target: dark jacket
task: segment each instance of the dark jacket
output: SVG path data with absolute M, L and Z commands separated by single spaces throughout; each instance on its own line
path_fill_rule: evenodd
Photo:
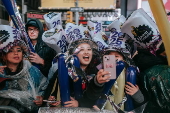
M 157 54 L 155 55 L 149 52 L 148 50 L 144 49 L 138 49 L 138 53 L 133 59 L 141 72 L 140 72 L 138 80 L 139 84 L 139 86 L 143 94 L 144 94 L 145 100 L 146 101 L 148 102 L 144 111 L 144 113 L 167 113 L 170 111 L 170 107 L 167 107 L 170 105 L 168 101 L 169 97 L 169 76 L 168 72 L 169 68 L 167 65 L 168 63 L 166 57 L 159 55 L 162 52 L 157 52 Z M 167 95 L 168 93 L 168 97 Z
M 28 26 L 32 25 L 31 24 L 31 21 L 35 21 L 37 23 L 35 27 L 38 27 L 39 29 L 39 34 L 37 39 L 37 43 L 35 47 L 35 51 L 43 60 L 44 58 L 44 66 L 40 65 L 40 71 L 41 71 L 43 75 L 47 77 L 48 75 L 49 70 L 52 64 L 52 61 L 56 54 L 56 52 L 42 41 L 42 35 L 44 31 L 43 30 L 43 26 L 41 22 L 37 19 L 30 19 L 26 24 L 26 32 L 28 28 Z
M 151 53 L 146 49 L 138 49 L 138 53 L 133 59 L 135 63 L 139 68 L 139 69 L 141 72 L 144 71 L 149 68 L 155 65 L 161 64 L 166 65 L 168 64 L 167 59 L 164 57 L 160 55 L 155 55 Z
M 101 84 L 95 85 L 97 84 L 96 81 L 96 77 L 94 77 L 88 82 L 87 83 L 87 87 L 84 91 L 83 89 L 83 97 L 79 99 L 77 99 L 78 103 L 79 103 L 79 107 L 85 107 L 92 108 L 93 105 L 95 105 L 95 103 L 100 96 L 102 91 L 104 87 L 104 85 L 99 85 Z M 58 70 L 54 73 L 53 77 L 50 80 L 47 88 L 44 95 L 44 99 L 48 99 L 50 95 L 51 96 L 55 96 L 55 98 L 57 94 L 59 89 L 58 90 L 58 76 L 57 78 L 58 74 Z M 70 94 L 73 98 L 74 96 L 74 90 L 73 85 L 73 81 L 70 77 L 69 81 L 70 85 L 69 84 L 70 88 Z M 55 91 L 52 92 L 52 90 L 55 85 L 56 87 L 55 86 Z M 55 82 L 56 80 L 57 82 Z M 56 85 L 54 84 L 56 83 Z

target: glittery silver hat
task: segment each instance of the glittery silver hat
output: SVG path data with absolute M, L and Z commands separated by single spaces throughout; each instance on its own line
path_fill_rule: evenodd
M 121 31 L 121 23 L 119 19 L 115 19 L 108 27 L 108 28 L 110 31 L 111 32 L 110 35 L 108 42 L 108 48 L 107 48 L 104 50 L 109 52 L 112 51 L 116 51 L 120 53 L 124 56 L 129 56 L 129 58 L 131 54 L 130 53 L 130 46 L 128 46 L 127 42 L 126 44 L 127 39 Z
M 69 45 L 68 50 L 70 55 L 73 54 L 76 50 L 76 49 L 80 44 L 85 43 L 89 44 L 92 49 L 94 54 L 97 54 L 98 48 L 98 46 L 96 42 L 91 39 L 85 38 L 81 38 L 83 39 L 79 39 L 73 42 Z
M 29 51 L 25 43 L 21 38 L 20 32 L 16 29 L 8 25 L 0 25 L 0 52 L 2 52 L 2 51 L 6 53 L 10 50 L 11 47 L 16 46 L 20 46 L 23 50 L 26 55 L 27 55 Z

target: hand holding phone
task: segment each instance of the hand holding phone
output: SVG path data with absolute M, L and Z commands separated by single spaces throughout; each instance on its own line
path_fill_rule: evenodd
M 52 103 L 58 102 L 59 101 L 51 100 L 43 100 L 43 102 Z
M 49 100 L 43 100 L 43 102 L 47 102 L 47 106 L 50 106 L 48 107 L 53 106 L 57 106 L 61 104 L 61 101 Z
M 116 79 L 116 59 L 114 55 L 104 55 L 103 58 L 103 64 L 104 70 L 110 72 L 111 77 L 108 79 Z

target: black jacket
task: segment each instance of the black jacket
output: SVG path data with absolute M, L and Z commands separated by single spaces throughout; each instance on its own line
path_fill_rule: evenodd
M 138 49 L 138 53 L 133 59 L 135 63 L 139 68 L 141 72 L 142 72 L 151 67 L 155 65 L 161 64 L 166 65 L 168 64 L 167 59 L 164 57 L 160 55 L 155 55 L 151 53 L 146 49 Z
M 95 103 L 100 96 L 102 91 L 104 87 L 104 85 L 98 86 L 100 85 L 96 85 L 95 81 L 96 77 L 94 77 L 87 83 L 87 87 L 86 90 L 83 91 L 83 97 L 77 100 L 79 104 L 79 107 L 85 107 L 92 108 L 93 105 L 95 105 Z M 59 83 L 58 82 L 58 71 L 56 71 L 53 76 L 50 80 L 47 88 L 45 92 L 44 97 L 45 100 L 49 98 L 49 96 L 55 96 L 55 98 L 57 94 L 59 89 L 58 88 Z M 70 77 L 69 82 L 70 90 L 70 94 L 73 98 L 74 96 L 74 90 L 73 85 L 73 81 Z M 52 90 L 54 86 L 55 86 L 55 91 L 52 92 Z M 55 81 L 57 81 L 56 84 L 57 85 L 55 85 Z
M 37 26 L 39 29 L 39 34 L 37 39 L 37 43 L 35 47 L 35 51 L 43 60 L 44 58 L 44 66 L 42 65 L 40 65 L 40 71 L 41 71 L 43 75 L 47 77 L 48 75 L 49 70 L 52 64 L 52 61 L 56 54 L 56 52 L 42 41 L 42 36 L 43 32 L 44 32 L 42 23 L 37 19 L 30 19 L 26 24 L 26 32 L 28 28 L 29 25 L 30 27 L 30 22 L 33 21 L 35 21 L 36 22 L 38 26 Z
M 168 75 L 164 73 L 167 72 L 166 68 L 163 70 L 160 68 L 168 64 L 167 59 L 167 58 L 160 55 L 158 55 L 162 52 L 156 52 L 157 54 L 155 55 L 151 53 L 146 49 L 138 49 L 138 54 L 132 59 L 134 60 L 136 65 L 139 67 L 140 73 L 138 77 L 138 84 L 145 98 L 145 102 L 148 102 L 144 111 L 144 113 L 168 113 L 167 109 L 169 109 L 169 108 L 165 106 L 167 102 L 163 103 L 165 104 L 162 108 L 159 106 L 161 104 L 158 102 L 157 101 L 162 99 L 162 101 L 166 99 L 162 93 L 161 89 L 165 89 L 163 90 L 163 94 L 166 88 L 167 89 L 165 84 L 169 81 L 165 78 L 169 76 Z M 161 83 L 163 84 L 160 88 L 159 83 Z M 161 77 L 161 79 L 158 78 Z M 167 106 L 169 104 L 168 102 Z M 163 82 L 166 81 L 165 83 Z M 160 90 L 157 90 L 158 89 Z

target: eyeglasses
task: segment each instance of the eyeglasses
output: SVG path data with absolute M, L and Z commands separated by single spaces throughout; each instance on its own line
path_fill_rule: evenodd
M 40 30 L 37 28 L 33 29 L 29 28 L 28 27 L 28 32 L 38 32 Z

